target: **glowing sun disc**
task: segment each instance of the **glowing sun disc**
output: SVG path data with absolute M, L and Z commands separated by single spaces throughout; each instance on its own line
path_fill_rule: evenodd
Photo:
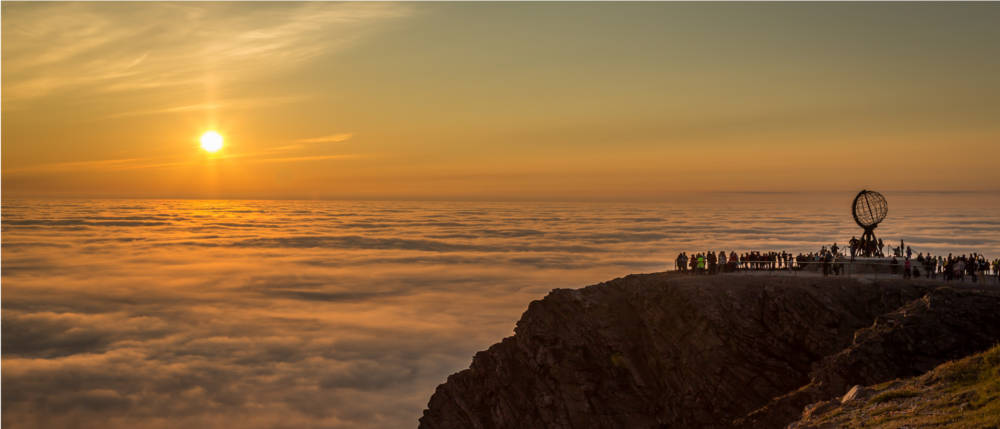
M 223 144 L 223 137 L 218 133 L 214 131 L 207 131 L 200 137 L 201 147 L 205 150 L 209 152 L 217 152 L 222 148 Z

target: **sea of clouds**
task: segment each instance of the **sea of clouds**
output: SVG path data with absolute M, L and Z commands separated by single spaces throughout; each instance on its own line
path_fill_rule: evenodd
M 851 195 L 732 195 L 681 198 L 663 204 L 418 202 L 107 200 L 4 201 L 2 208 L 2 404 L 4 426 L 24 428 L 313 427 L 380 428 L 414 427 L 434 388 L 450 374 L 467 367 L 474 353 L 509 335 L 526 305 L 556 287 L 579 287 L 637 272 L 664 271 L 680 250 L 808 250 L 861 233 L 849 215 Z M 876 232 L 890 240 L 904 239 L 918 251 L 940 253 L 977 251 L 1000 257 L 1000 197 L 995 194 L 947 195 L 890 195 L 890 216 Z

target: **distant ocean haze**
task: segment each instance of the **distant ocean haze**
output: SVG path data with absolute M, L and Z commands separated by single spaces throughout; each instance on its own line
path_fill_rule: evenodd
M 10 427 L 285 427 L 321 426 L 363 428 L 414 427 L 433 390 L 449 374 L 469 366 L 473 354 L 508 335 L 529 302 L 558 287 L 580 287 L 632 273 L 671 270 L 677 252 L 771 250 L 807 252 L 861 235 L 849 213 L 853 193 L 796 194 L 692 194 L 656 204 L 421 202 L 117 200 L 4 201 L 2 206 L 3 418 Z M 890 214 L 875 233 L 894 246 L 902 239 L 916 251 L 937 254 L 978 252 L 1000 257 L 1000 195 L 993 193 L 945 194 L 886 194 Z

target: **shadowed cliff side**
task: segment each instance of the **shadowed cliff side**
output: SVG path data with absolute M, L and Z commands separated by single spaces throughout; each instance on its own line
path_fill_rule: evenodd
M 824 359 L 815 366 L 810 383 L 795 391 L 776 399 L 737 423 L 741 427 L 756 427 L 760 428 L 781 427 L 800 416 L 804 408 L 811 403 L 842 396 L 853 385 L 870 385 L 923 374 L 944 362 L 965 357 L 986 349 L 1000 341 L 1000 291 L 967 289 L 963 290 L 943 287 L 930 291 L 924 296 L 892 312 L 879 316 L 871 326 L 858 331 L 852 344 L 843 350 Z
M 874 283 L 842 278 L 745 276 L 731 275 L 692 277 L 651 274 L 634 275 L 578 290 L 554 290 L 543 300 L 532 302 L 515 329 L 515 334 L 475 356 L 470 368 L 453 375 L 435 391 L 419 424 L 424 429 L 465 428 L 733 427 L 733 422 L 814 381 L 813 366 L 853 345 L 856 330 L 870 326 L 875 319 L 918 300 L 937 287 L 932 283 L 891 280 Z M 774 420 L 794 420 L 799 414 L 775 413 Z
M 902 380 L 896 380 L 867 387 L 857 385 L 842 397 L 810 405 L 805 410 L 800 420 L 789 425 L 789 429 L 817 429 L 851 427 L 864 427 L 878 429 L 913 427 L 946 427 L 956 429 L 1000 428 L 1000 344 L 985 352 L 943 364 L 923 375 Z

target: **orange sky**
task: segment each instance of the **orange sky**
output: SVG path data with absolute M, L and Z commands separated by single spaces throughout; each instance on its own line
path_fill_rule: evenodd
M 662 199 L 676 191 L 786 191 L 872 188 L 902 190 L 998 190 L 1000 139 L 1000 4 L 842 4 L 366 3 L 3 3 L 2 173 L 4 197 L 383 198 L 480 199 Z M 225 136 L 225 147 L 214 155 L 199 149 L 198 136 L 211 128 Z

